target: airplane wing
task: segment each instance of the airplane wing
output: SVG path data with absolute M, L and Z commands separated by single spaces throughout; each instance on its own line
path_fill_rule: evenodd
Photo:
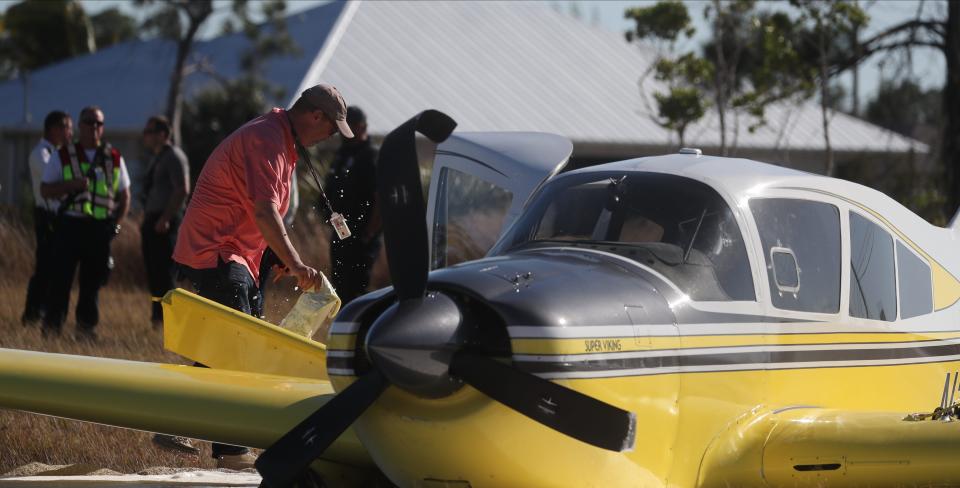
M 179 288 L 167 293 L 162 301 L 164 312 L 164 346 L 168 350 L 212 368 L 318 379 L 327 379 L 326 364 L 326 347 L 322 344 Z
M 151 432 L 156 432 L 265 449 L 336 395 L 326 376 L 324 345 L 236 311 L 180 289 L 169 292 L 163 299 L 165 318 L 165 348 L 214 369 L 7 349 L 0 348 L 0 407 Z M 342 481 L 356 476 L 342 466 L 379 472 L 351 428 L 341 435 L 314 466 Z
M 726 432 L 713 441 L 701 464 L 698 486 L 706 487 L 749 486 L 960 486 L 960 465 L 956 461 L 956 449 L 960 444 L 960 422 L 892 412 L 847 411 L 809 407 L 793 407 L 753 414 L 740 419 Z
M 329 381 L 245 372 L 7 349 L 0 349 L 0 407 L 140 430 L 164 433 L 265 449 L 308 415 L 335 396 Z M 360 466 L 372 466 L 369 456 L 351 430 L 347 430 L 324 455 L 325 459 Z

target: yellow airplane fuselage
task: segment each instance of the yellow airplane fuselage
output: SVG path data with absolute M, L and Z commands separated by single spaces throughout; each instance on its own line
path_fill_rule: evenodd
M 960 468 L 951 468 L 950 453 L 960 439 L 960 423 L 903 421 L 909 412 L 929 412 L 940 403 L 947 374 L 960 370 L 960 361 L 953 359 L 942 362 L 843 367 L 839 364 L 808 367 L 771 364 L 753 370 L 696 372 L 686 371 L 604 378 L 558 380 L 564 385 L 638 414 L 636 444 L 631 452 L 617 453 L 594 448 L 529 420 L 467 386 L 448 398 L 425 400 L 392 387 L 353 426 L 375 462 L 395 482 L 403 486 L 503 486 L 783 486 L 832 485 L 897 486 L 910 480 L 960 480 Z M 655 350 L 732 347 L 831 345 L 837 348 L 916 342 L 960 337 L 956 334 L 879 333 L 875 334 L 779 334 L 696 336 L 652 339 Z M 549 341 L 514 340 L 514 353 L 572 352 L 583 345 L 579 340 Z M 804 426 L 797 435 L 771 439 L 771 435 L 795 425 Z M 888 453 L 880 448 L 906 436 L 916 441 L 891 446 Z M 341 391 L 351 380 L 333 376 L 334 387 Z M 609 338 L 622 344 L 636 343 L 632 338 Z M 818 424 L 823 431 L 814 435 L 808 424 Z

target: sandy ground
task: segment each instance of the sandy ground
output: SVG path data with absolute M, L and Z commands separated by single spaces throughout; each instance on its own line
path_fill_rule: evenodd
M 21 487 L 83 486 L 87 488 L 116 485 L 162 487 L 172 486 L 233 487 L 259 486 L 261 478 L 254 470 L 235 471 L 226 469 L 208 470 L 198 470 L 187 468 L 154 467 L 143 470 L 135 474 L 125 474 L 84 464 L 62 465 L 49 465 L 41 463 L 31 463 L 19 467 L 0 476 L 0 487 L 6 488 Z

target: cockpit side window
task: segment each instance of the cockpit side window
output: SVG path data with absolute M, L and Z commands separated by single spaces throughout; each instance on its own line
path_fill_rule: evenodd
M 510 191 L 472 175 L 450 168 L 442 168 L 442 172 L 438 181 L 439 187 L 437 191 L 437 210 L 434 217 L 432 251 L 433 258 L 432 269 L 440 268 L 483 257 L 494 243 L 502 228 L 506 214 L 510 207 L 513 196 Z
M 837 207 L 827 203 L 797 199 L 779 198 L 756 198 L 750 200 L 749 205 L 758 229 L 766 264 L 772 304 L 778 309 L 822 313 L 839 313 L 840 291 L 841 249 L 839 211 Z
M 616 253 L 649 267 L 663 275 L 695 301 L 755 301 L 754 286 L 742 234 L 732 211 L 720 195 L 708 185 L 688 178 L 665 174 L 638 172 L 605 172 L 564 176 L 545 187 L 492 253 L 499 254 L 521 247 L 550 246 L 584 247 Z

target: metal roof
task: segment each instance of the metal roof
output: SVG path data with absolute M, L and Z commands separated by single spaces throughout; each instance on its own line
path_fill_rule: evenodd
M 264 77 L 285 87 L 291 99 L 304 88 L 320 82 L 336 84 L 348 102 L 365 109 L 371 134 L 382 135 L 420 111 L 431 107 L 448 113 L 464 131 L 536 131 L 560 134 L 576 143 L 635 147 L 676 145 L 676 136 L 653 121 L 650 112 L 657 110 L 648 97 L 661 86 L 648 76 L 641 91 L 638 83 L 653 59 L 651 51 L 626 43 L 622 35 L 596 28 L 556 12 L 544 2 L 367 2 L 355 1 L 346 3 L 334 2 L 289 17 L 290 33 L 304 54 L 300 57 L 271 59 L 263 69 Z M 35 127 L 47 111 L 60 108 L 74 113 L 89 102 L 101 105 L 111 127 L 139 128 L 149 115 L 162 111 L 175 48 L 170 41 L 155 40 L 129 43 L 39 70 L 31 75 L 29 105 Z M 727 137 L 740 148 L 819 150 L 823 148 L 820 112 L 815 103 L 775 106 L 768 111 L 769 124 L 751 133 L 745 116 L 740 119 L 738 132 Z M 832 118 L 831 139 L 836 151 L 899 152 L 927 152 L 926 145 L 838 112 Z M 231 77 L 239 73 L 238 58 L 247 41 L 239 34 L 197 43 L 196 56 L 206 58 L 221 76 Z M 21 125 L 23 118 L 23 86 L 20 80 L 0 84 L 0 99 L 21 102 L 0 104 L 0 125 Z M 703 121 L 687 130 L 686 145 L 717 148 L 720 139 L 713 111 Z M 187 94 L 213 82 L 209 75 L 197 72 L 188 78 Z
M 24 83 L 20 78 L 0 84 L 0 115 L 0 127 L 41 127 L 46 114 L 53 110 L 65 110 L 75 117 L 83 106 L 98 105 L 103 109 L 108 131 L 120 129 L 139 130 L 149 117 L 165 111 L 170 76 L 176 58 L 176 44 L 166 38 L 122 43 L 88 55 L 72 58 L 30 73 L 26 104 L 31 120 L 29 124 L 24 124 Z M 290 94 L 295 92 L 313 60 L 326 41 L 345 4 L 334 2 L 311 10 L 305 15 L 294 15 L 289 18 L 287 29 L 301 51 L 300 56 L 281 56 L 269 58 L 264 64 L 263 75 Z M 184 99 L 204 88 L 219 85 L 217 79 L 230 79 L 241 75 L 240 58 L 251 43 L 241 32 L 195 43 L 188 64 L 193 66 L 193 72 L 184 78 Z

